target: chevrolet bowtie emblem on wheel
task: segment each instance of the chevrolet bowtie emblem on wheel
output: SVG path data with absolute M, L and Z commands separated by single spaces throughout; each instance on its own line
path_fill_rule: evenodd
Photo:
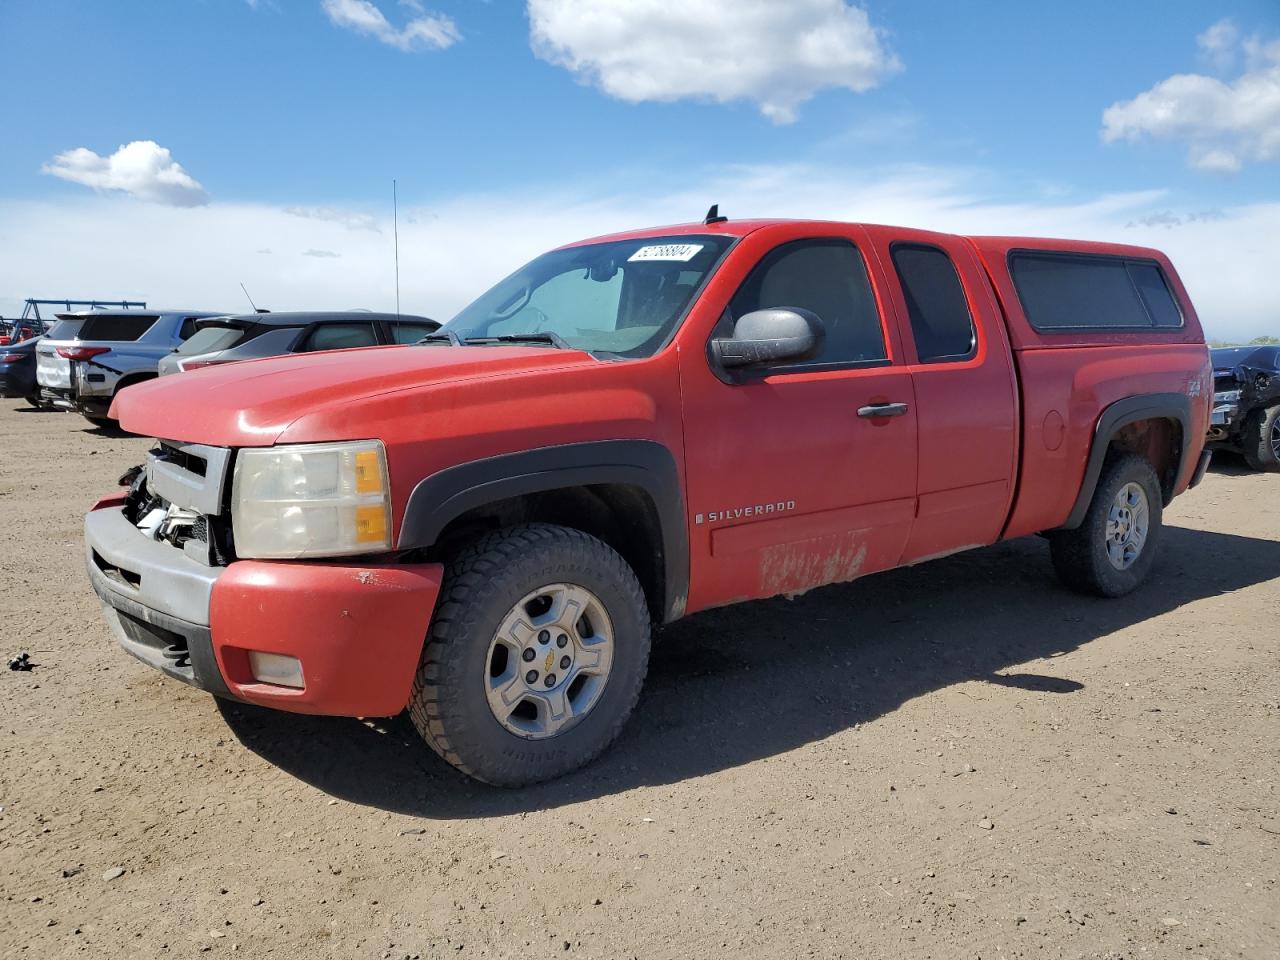
M 554 652 L 548 652 L 544 664 L 544 672 L 550 672 L 554 665 Z

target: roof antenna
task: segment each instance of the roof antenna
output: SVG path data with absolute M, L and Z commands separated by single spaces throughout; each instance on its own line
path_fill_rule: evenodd
M 254 312 L 259 313 L 263 312 L 256 307 L 243 282 L 239 283 L 246 297 L 249 301 Z
M 397 320 L 400 316 L 400 295 L 398 249 L 398 202 L 396 186 L 396 181 L 393 177 L 393 221 L 394 243 L 395 277 L 396 313 Z
M 724 216 L 719 215 L 718 204 L 712 204 L 707 213 L 704 219 L 704 225 L 710 225 L 718 223 L 727 222 L 728 218 Z

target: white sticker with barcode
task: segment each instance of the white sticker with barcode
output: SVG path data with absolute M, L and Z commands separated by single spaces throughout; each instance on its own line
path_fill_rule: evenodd
M 657 261 L 688 262 L 699 252 L 704 248 L 702 244 L 681 243 L 683 244 L 668 244 L 652 245 L 641 247 L 628 258 L 628 262 Z

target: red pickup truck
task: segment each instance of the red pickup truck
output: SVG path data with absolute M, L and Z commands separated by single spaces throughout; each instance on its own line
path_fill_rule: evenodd
M 1136 588 L 1149 573 L 1160 541 L 1162 507 L 1201 479 L 1213 377 L 1198 318 L 1172 265 L 1159 251 L 1111 244 L 946 235 L 901 228 L 828 222 L 730 221 L 709 214 L 706 223 L 609 235 L 547 252 L 502 281 L 421 344 L 251 361 L 136 386 L 118 396 L 112 413 L 128 431 L 160 439 L 143 466 L 122 478 L 128 492 L 97 503 L 86 518 L 88 573 L 119 643 L 165 673 L 221 696 L 297 712 L 380 717 L 406 709 L 429 746 L 466 773 L 493 784 L 518 785 L 558 776 L 594 758 L 617 734 L 636 703 L 646 671 L 652 627 L 715 606 L 803 591 L 1014 537 L 1044 533 L 1057 571 L 1069 586 L 1113 598 Z

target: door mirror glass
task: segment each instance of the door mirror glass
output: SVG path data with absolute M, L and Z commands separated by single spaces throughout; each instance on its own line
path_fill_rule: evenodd
M 816 314 L 800 308 L 777 307 L 753 311 L 738 318 L 731 336 L 711 340 L 712 358 L 724 369 L 807 359 L 819 352 L 825 333 L 823 323 Z

